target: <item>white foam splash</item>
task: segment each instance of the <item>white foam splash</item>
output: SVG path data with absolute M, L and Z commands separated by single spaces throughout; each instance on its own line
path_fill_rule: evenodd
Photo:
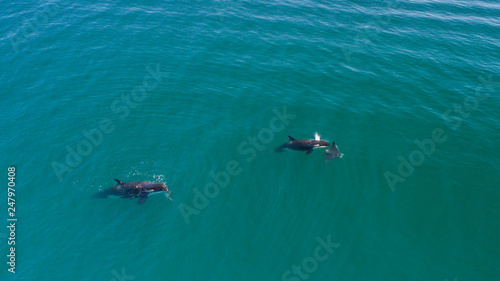
M 171 201 L 173 201 L 172 197 L 171 199 L 170 196 L 169 197 L 167 192 L 165 192 L 165 197 L 169 199 Z
M 318 141 L 319 141 L 321 136 L 317 133 L 319 132 L 315 132 L 314 137 L 315 135 L 315 140 Z

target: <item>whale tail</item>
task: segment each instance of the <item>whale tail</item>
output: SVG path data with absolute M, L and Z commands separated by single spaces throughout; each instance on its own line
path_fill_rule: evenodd
M 100 191 L 92 196 L 92 198 L 97 199 L 104 199 L 108 197 L 109 196 L 108 191 L 107 193 L 104 189 L 103 191 Z
M 279 152 L 283 152 L 286 147 L 285 143 L 284 145 L 282 145 L 274 149 L 274 152 L 281 153 Z

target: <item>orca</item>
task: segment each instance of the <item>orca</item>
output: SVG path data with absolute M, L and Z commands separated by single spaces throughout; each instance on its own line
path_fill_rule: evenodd
M 156 194 L 166 192 L 167 198 L 173 201 L 170 196 L 170 192 L 168 188 L 165 184 L 161 183 L 143 181 L 125 182 L 120 181 L 122 180 L 115 179 L 117 184 L 113 186 L 99 192 L 92 197 L 95 198 L 106 198 L 110 195 L 119 196 L 122 198 L 139 198 L 138 203 L 136 204 L 140 205 L 144 203 L 150 194 Z
M 332 160 L 337 157 L 342 158 L 343 154 L 339 151 L 337 146 L 334 141 L 331 147 L 325 150 L 325 161 L 327 162 Z
M 325 148 L 330 146 L 330 143 L 324 140 L 320 140 L 320 135 L 317 133 L 315 133 L 315 138 L 313 139 L 308 139 L 298 140 L 290 136 L 287 137 L 289 137 L 289 141 L 280 146 L 275 149 L 275 152 L 282 152 L 286 149 L 300 151 L 306 151 L 306 155 L 308 155 L 316 148 Z

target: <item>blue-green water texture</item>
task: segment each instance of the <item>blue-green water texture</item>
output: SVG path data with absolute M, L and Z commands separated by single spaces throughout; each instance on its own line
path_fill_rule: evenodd
M 0 3 L 0 94 L 0 155 L 2 186 L 0 190 L 0 280 L 101 280 L 105 281 L 146 280 L 273 280 L 292 281 L 311 280 L 500 281 L 500 2 L 481 0 L 405 0 L 345 1 L 306 0 L 64 1 L 4 1 Z M 169 186 L 173 202 L 159 194 L 138 205 L 138 199 L 120 198 L 93 199 L 94 194 L 115 184 L 115 180 L 161 182 Z M 317 131 L 329 143 L 335 142 L 343 156 L 326 162 L 323 148 L 306 155 L 304 151 L 273 151 L 290 138 L 312 139 Z M 15 193 L 8 196 L 8 167 L 15 167 Z M 15 240 L 15 273 L 9 272 L 10 248 Z M 9 216 L 7 198 L 15 198 L 15 214 Z M 14 232 L 7 228 L 9 218 L 17 218 Z

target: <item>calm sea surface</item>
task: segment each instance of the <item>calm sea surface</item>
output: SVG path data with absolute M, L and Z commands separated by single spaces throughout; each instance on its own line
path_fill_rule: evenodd
M 1 1 L 0 28 L 0 115 L 1 209 L 3 224 L 0 233 L 0 280 L 205 280 L 381 280 L 445 281 L 500 280 L 500 5 L 497 1 L 459 0 L 349 1 L 177 1 Z M 162 196 L 151 196 L 144 205 L 137 205 L 137 199 L 92 199 L 93 194 L 114 184 L 114 178 L 124 181 L 160 181 L 170 186 L 173 202 Z M 344 156 L 325 163 L 323 151 L 272 153 L 272 149 L 287 141 L 289 135 L 298 139 L 313 138 L 314 132 L 337 144 Z M 8 272 L 7 167 L 16 167 L 15 274 Z

